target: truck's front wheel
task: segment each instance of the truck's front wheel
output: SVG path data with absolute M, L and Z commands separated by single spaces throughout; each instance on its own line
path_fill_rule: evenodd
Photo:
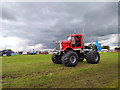
M 62 62 L 65 66 L 72 67 L 76 66 L 78 61 L 78 56 L 75 52 L 71 51 L 69 51 L 65 53 L 62 57 Z
M 62 64 L 61 57 L 61 56 L 54 54 L 52 56 L 52 62 L 56 64 Z

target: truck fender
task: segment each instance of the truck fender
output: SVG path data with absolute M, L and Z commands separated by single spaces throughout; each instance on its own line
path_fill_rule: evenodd
M 63 51 L 67 50 L 71 50 L 72 52 L 73 49 L 69 47 L 65 47 L 67 48 L 63 48 Z

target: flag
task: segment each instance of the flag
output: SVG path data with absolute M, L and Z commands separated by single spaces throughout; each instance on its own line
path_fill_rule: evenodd
M 99 45 L 98 41 L 96 41 L 95 46 L 97 46 L 97 47 L 100 53 L 101 49 L 102 50 L 100 45 Z

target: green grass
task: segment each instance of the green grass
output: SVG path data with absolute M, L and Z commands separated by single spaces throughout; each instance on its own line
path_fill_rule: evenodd
M 52 63 L 51 59 L 51 55 L 19 55 L 8 57 L 4 56 L 2 59 L 2 84 L 3 88 L 117 88 L 118 86 L 118 53 L 100 53 L 101 58 L 99 63 L 97 64 L 88 64 L 85 59 L 83 62 L 79 62 L 76 67 L 66 67 L 62 64 L 56 64 Z

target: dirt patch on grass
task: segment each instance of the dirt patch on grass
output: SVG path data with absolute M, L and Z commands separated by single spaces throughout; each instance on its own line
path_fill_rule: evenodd
M 9 78 L 10 78 L 14 79 L 19 77 L 20 78 L 22 76 L 2 76 L 2 79 Z
M 54 73 L 54 71 L 47 71 L 45 72 L 32 72 L 28 74 L 25 74 L 24 76 L 20 74 L 16 75 L 3 75 L 2 78 L 3 79 L 9 78 L 14 79 L 24 77 L 22 78 L 28 77 L 32 76 L 30 77 L 36 77 L 40 75 L 49 75 L 50 73 Z

